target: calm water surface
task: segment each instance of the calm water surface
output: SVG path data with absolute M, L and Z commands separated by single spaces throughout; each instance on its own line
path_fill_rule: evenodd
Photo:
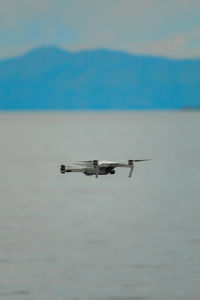
M 70 299 L 127 300 L 200 299 L 200 133 L 200 114 L 196 112 L 144 112 L 122 113 L 60 113 L 0 114 L 0 267 L 0 299 L 41 300 Z M 90 159 L 114 160 L 152 158 L 151 162 L 137 164 L 132 178 L 128 179 L 128 169 L 117 169 L 115 176 L 109 175 L 97 179 L 80 174 L 60 175 L 56 163 L 67 163 L 75 160 Z

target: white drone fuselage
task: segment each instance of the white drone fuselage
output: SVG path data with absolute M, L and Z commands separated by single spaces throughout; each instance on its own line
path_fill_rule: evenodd
M 62 174 L 74 172 L 79 172 L 85 174 L 86 176 L 90 176 L 95 175 L 97 179 L 98 175 L 116 174 L 114 169 L 117 167 L 121 167 L 130 168 L 129 177 L 131 177 L 134 167 L 134 162 L 139 162 L 148 160 L 150 159 L 145 159 L 141 160 L 130 160 L 123 162 L 103 161 L 94 160 L 88 161 L 83 161 L 76 163 L 74 163 L 74 165 L 78 165 L 80 167 L 74 166 L 69 166 L 61 165 L 60 167 L 60 171 Z

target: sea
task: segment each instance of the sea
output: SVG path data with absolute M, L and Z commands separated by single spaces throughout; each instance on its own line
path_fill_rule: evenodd
M 69 112 L 0 112 L 0 299 L 5 300 L 80 300 L 200 300 L 200 111 L 115 111 Z M 118 168 L 115 175 L 108 175 L 97 178 L 77 173 L 59 174 L 59 164 L 69 165 L 73 162 L 92 159 L 118 161 L 132 159 L 151 159 L 151 161 L 136 163 L 132 177 L 128 178 L 129 169 Z

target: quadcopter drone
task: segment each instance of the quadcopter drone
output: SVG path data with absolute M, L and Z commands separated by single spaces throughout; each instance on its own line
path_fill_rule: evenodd
M 60 165 L 60 172 L 63 174 L 70 172 L 79 172 L 85 174 L 86 176 L 90 176 L 95 175 L 97 179 L 99 174 L 100 175 L 115 174 L 115 170 L 113 170 L 117 167 L 121 167 L 130 168 L 129 177 L 131 177 L 133 172 L 134 167 L 134 163 L 145 161 L 149 161 L 151 159 L 144 159 L 140 160 L 129 160 L 125 162 L 102 161 L 94 160 L 86 161 L 82 161 L 74 163 L 72 164 L 77 166 L 70 166 Z

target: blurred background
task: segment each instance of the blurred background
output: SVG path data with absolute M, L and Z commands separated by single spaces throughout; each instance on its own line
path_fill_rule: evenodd
M 65 1 L 39 0 L 0 0 L 0 206 L 0 299 L 40 300 L 67 299 L 153 300 L 158 299 L 199 299 L 200 255 L 200 225 L 199 221 L 200 143 L 199 135 L 200 121 L 199 109 L 200 105 L 200 2 L 196 0 L 169 0 L 165 1 L 149 0 L 108 0 L 104 1 L 84 0 Z M 128 169 L 117 170 L 114 176 L 87 177 L 81 174 L 59 174 L 59 164 L 67 164 L 79 160 L 120 160 L 152 158 L 149 162 L 136 164 L 132 179 L 128 178 Z

